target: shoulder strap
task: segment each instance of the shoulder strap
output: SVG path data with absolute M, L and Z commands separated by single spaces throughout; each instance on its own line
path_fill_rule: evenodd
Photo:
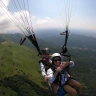
M 47 71 L 50 67 L 54 72 L 55 68 L 46 58 L 42 58 L 39 62 L 40 63 L 41 61 L 44 65 L 46 73 Z

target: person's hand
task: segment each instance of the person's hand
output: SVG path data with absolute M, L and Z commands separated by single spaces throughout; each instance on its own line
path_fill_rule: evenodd
M 70 61 L 70 65 L 72 65 L 74 63 Z
M 68 61 L 66 62 L 62 62 L 62 68 L 66 68 L 65 67 L 70 65 L 70 62 Z
M 69 73 L 68 75 L 69 79 L 71 77 Z
M 75 65 L 74 62 L 75 61 L 70 61 L 70 67 L 73 67 Z
M 47 76 L 44 76 L 44 81 L 47 82 L 49 81 L 47 80 L 49 80 Z
M 57 67 L 55 70 L 58 72 L 60 72 L 62 70 L 61 67 Z

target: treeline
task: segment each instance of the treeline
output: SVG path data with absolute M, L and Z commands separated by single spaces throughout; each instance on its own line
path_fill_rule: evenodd
M 8 95 L 5 91 L 4 93 L 4 90 L 3 90 L 4 88 L 2 87 L 4 87 L 8 89 L 9 87 L 11 90 L 10 94 L 9 95 L 9 96 L 50 96 L 49 91 L 50 90 L 42 88 L 35 83 L 30 80 L 25 76 L 17 75 L 13 75 L 15 76 L 7 77 L 6 77 L 2 80 L 0 80 L 0 88 L 2 88 L 3 88 L 3 89 L 1 89 L 0 92 L 0 96 L 8 96 Z
M 75 80 L 76 78 L 80 83 L 81 81 L 81 83 L 83 87 L 83 91 L 86 93 L 90 94 L 90 96 L 96 96 L 96 92 L 95 94 L 96 90 L 96 87 L 93 85 L 96 85 L 96 81 L 95 83 L 96 78 L 95 73 L 96 75 L 96 63 L 95 65 L 96 61 L 96 51 L 82 48 L 70 48 L 69 51 L 72 56 L 72 59 L 75 63 L 75 65 L 72 69 L 71 67 L 71 71 L 74 78 L 75 76 Z

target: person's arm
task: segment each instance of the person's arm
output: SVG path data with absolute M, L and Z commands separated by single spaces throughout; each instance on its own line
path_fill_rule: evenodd
M 41 61 L 40 64 L 41 73 L 43 77 L 46 76 L 46 72 L 44 66 L 44 65 Z
M 53 71 L 50 67 L 47 71 L 47 76 L 50 83 L 54 83 L 53 82 L 55 79 Z
M 46 74 L 44 77 L 44 81 L 46 82 L 50 79 L 49 78 Z
M 62 64 L 60 66 L 61 69 L 65 68 L 65 67 L 70 65 L 71 64 L 68 60 L 67 62 L 62 62 Z
M 44 65 L 41 61 L 40 64 L 41 73 L 43 77 L 45 82 L 47 82 L 49 78 L 46 73 L 44 66 Z
M 58 73 L 58 71 L 55 71 L 54 76 L 55 79 Z
M 51 68 L 47 70 L 47 74 L 49 82 L 52 83 L 55 79 L 59 71 L 60 72 L 62 69 L 59 67 L 58 66 L 55 70 L 55 72 L 53 72 L 53 70 Z
M 59 71 L 60 72 L 62 70 L 63 66 L 62 65 L 62 69 L 61 66 L 57 67 L 55 70 L 54 76 L 56 79 L 56 77 Z
M 65 62 L 62 62 L 62 64 L 60 66 L 61 69 L 65 68 L 66 66 L 73 67 L 74 66 L 74 62 L 72 61 L 69 62 L 69 61 Z

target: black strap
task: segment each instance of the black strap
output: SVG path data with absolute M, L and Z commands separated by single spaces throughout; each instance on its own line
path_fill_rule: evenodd
M 34 45 L 38 52 L 38 55 L 42 55 L 42 54 L 39 47 L 38 42 L 37 42 L 35 34 L 32 34 L 26 37 L 32 42 L 33 46 Z
M 48 66 L 46 67 L 53 69 L 51 70 L 55 70 L 56 67 L 48 61 L 47 60 L 43 60 L 43 59 L 38 62 L 40 63 L 41 62 L 45 65 L 43 66 Z
M 66 27 L 66 31 L 64 32 L 65 34 L 64 33 L 65 37 L 65 41 L 64 44 L 60 53 L 62 56 L 65 56 L 69 58 L 69 62 L 71 60 L 71 56 L 69 52 L 68 53 L 67 44 L 69 34 L 68 27 L 67 25 Z M 71 73 L 69 69 L 69 67 L 68 65 L 65 69 L 67 70 L 70 75 L 71 75 Z
M 21 45 L 25 42 L 26 38 L 26 36 L 22 41 L 22 39 L 21 37 L 20 44 Z
M 66 33 L 65 36 L 65 43 L 63 47 L 66 47 L 69 34 L 68 29 L 67 27 L 65 33 Z
M 60 53 L 62 56 L 65 56 L 70 58 L 71 56 L 68 51 L 67 46 L 66 48 L 67 44 L 68 36 L 69 36 L 68 27 L 66 27 L 66 31 L 64 32 L 65 34 L 64 33 L 65 37 L 65 41 L 64 44 Z M 69 60 L 70 62 L 70 59 Z

